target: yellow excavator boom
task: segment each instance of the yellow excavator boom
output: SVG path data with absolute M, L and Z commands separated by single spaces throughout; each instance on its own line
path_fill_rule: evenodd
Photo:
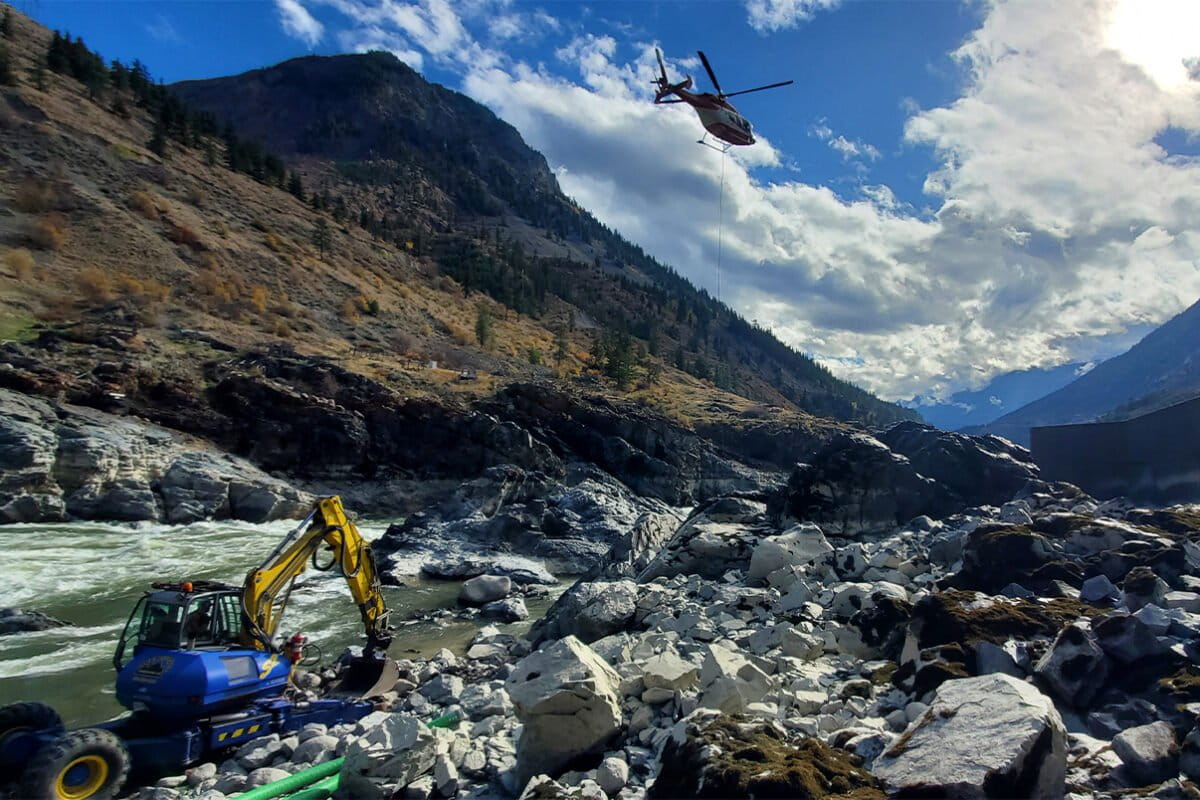
M 295 580 L 311 563 L 315 569 L 325 571 L 336 567 L 345 579 L 361 614 L 367 638 L 367 651 L 385 651 L 391 638 L 387 622 L 387 612 L 378 573 L 370 547 L 343 509 L 340 497 L 334 496 L 319 500 L 311 513 L 283 539 L 259 567 L 248 573 L 243 589 L 243 609 L 242 644 L 263 651 L 275 651 L 274 639 Z M 328 563 L 321 563 L 319 553 L 323 546 L 330 554 Z

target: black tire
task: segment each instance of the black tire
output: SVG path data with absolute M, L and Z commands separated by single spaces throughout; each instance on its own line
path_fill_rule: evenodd
M 130 758 L 127 750 L 119 737 L 110 731 L 102 729 L 82 729 L 69 733 L 41 749 L 30 762 L 21 783 L 22 796 L 44 800 L 56 800 L 67 797 L 83 800 L 111 800 L 126 781 L 130 767 Z
M 61 718 L 53 708 L 45 704 L 33 702 L 23 702 L 0 707 L 0 766 L 7 772 L 23 767 L 35 753 L 39 745 L 32 741 L 16 742 L 10 737 L 23 732 L 44 733 L 56 738 L 66 732 Z

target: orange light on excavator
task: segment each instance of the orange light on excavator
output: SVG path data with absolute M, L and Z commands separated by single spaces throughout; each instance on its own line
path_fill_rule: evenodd
M 182 591 L 188 593 L 193 592 L 193 585 L 191 581 L 186 581 L 182 583 Z

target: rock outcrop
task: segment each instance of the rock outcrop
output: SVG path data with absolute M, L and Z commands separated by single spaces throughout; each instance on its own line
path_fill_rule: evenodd
M 300 516 L 310 508 L 313 498 L 241 459 L 210 449 L 205 444 L 152 424 L 83 407 L 55 405 L 0 388 L 0 523 L 58 521 L 70 518 L 125 521 L 149 520 L 180 524 L 201 520 L 229 518 L 255 522 Z

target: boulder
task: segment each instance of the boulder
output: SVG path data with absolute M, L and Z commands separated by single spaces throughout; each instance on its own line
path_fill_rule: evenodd
M 512 589 L 512 581 L 508 576 L 488 575 L 480 575 L 464 582 L 460 588 L 459 601 L 465 604 L 478 606 L 507 597 Z
M 657 578 L 681 575 L 696 575 L 704 579 L 717 580 L 729 570 L 747 570 L 754 550 L 760 539 L 775 532 L 766 522 L 764 504 L 752 501 L 728 497 L 719 499 L 695 510 L 674 533 L 636 579 L 639 583 L 647 583 Z
M 894 425 L 879 435 L 879 440 L 894 452 L 907 458 L 917 472 L 943 486 L 966 506 L 1001 505 L 1012 499 L 1029 481 L 1037 479 L 1040 471 L 1028 450 L 1000 437 L 990 435 L 978 436 L 946 432 L 916 422 L 906 421 Z
M 761 582 L 770 574 L 785 567 L 800 566 L 814 562 L 833 552 L 833 548 L 825 538 L 819 526 L 811 523 L 799 523 L 780 534 L 761 540 L 754 549 L 751 556 L 747 578 L 751 582 Z
M 729 713 L 743 713 L 747 705 L 762 700 L 772 688 L 770 678 L 760 669 L 739 653 L 718 645 L 705 645 L 705 657 L 700 674 L 700 685 L 703 690 L 698 703 L 702 707 Z
M 436 758 L 437 745 L 435 736 L 422 720 L 415 716 L 397 713 L 377 712 L 360 721 L 359 726 L 366 731 L 348 744 L 340 773 L 339 789 L 335 797 L 358 800 L 380 800 L 389 796 L 383 787 L 390 785 L 404 786 L 433 769 Z
M 638 585 L 629 580 L 614 581 L 579 582 L 562 594 L 542 619 L 537 622 L 528 635 L 533 644 L 570 635 L 587 643 L 624 630 L 634 621 L 639 594 Z
M 610 757 L 603 760 L 597 770 L 596 781 L 609 797 L 615 796 L 628 784 L 630 771 L 628 763 L 620 758 Z
M 1067 737 L 1065 727 L 1052 702 L 1029 684 L 1007 675 L 991 675 L 946 681 L 938 689 L 932 704 L 874 763 L 871 771 L 886 785 L 890 794 L 902 796 L 933 796 L 963 798 L 1058 798 L 1063 795 L 1066 771 Z
M 69 626 L 69 623 L 44 613 L 36 611 L 11 608 L 0 609 L 0 635 L 41 631 L 60 627 Z
M 633 578 L 646 568 L 680 525 L 679 518 L 670 513 L 658 512 L 644 512 L 634 523 L 627 536 L 618 539 L 603 559 L 591 570 L 583 576 L 583 580 Z
M 1180 768 L 1184 775 L 1194 781 L 1200 780 L 1200 725 L 1190 731 L 1185 738 L 1180 753 Z
M 1144 659 L 1161 658 L 1169 653 L 1169 647 L 1163 643 L 1150 627 L 1136 616 L 1121 613 L 1108 615 L 1093 620 L 1091 627 L 1099 645 L 1107 655 L 1119 664 L 1127 665 Z
M 661 688 L 672 690 L 684 690 L 696 687 L 699 679 L 699 671 L 694 664 L 681 658 L 672 648 L 652 657 L 642 664 L 642 679 L 646 689 Z
M 1113 737 L 1112 746 L 1137 786 L 1156 784 L 1178 775 L 1180 757 L 1174 731 L 1169 722 L 1159 721 L 1125 730 Z
M 574 636 L 568 636 L 535 652 L 518 662 L 505 685 L 523 729 L 516 748 L 518 786 L 523 786 L 534 774 L 556 775 L 577 760 L 592 755 L 599 756 L 621 726 L 620 677 L 604 660 Z
M 966 505 L 932 479 L 918 473 L 908 459 L 890 450 L 884 443 L 864 433 L 842 433 L 814 455 L 808 464 L 799 464 L 791 474 L 786 488 L 771 500 L 771 511 L 776 520 L 802 520 L 817 523 L 827 535 L 849 538 L 887 532 L 908 520 L 923 514 L 942 518 Z
M 523 599 L 519 597 L 511 597 L 501 600 L 497 600 L 484 605 L 481 612 L 484 617 L 507 623 L 517 622 L 529 618 L 529 613 Z
M 661 770 L 645 796 L 651 800 L 671 798 L 794 798 L 807 800 L 853 797 L 857 800 L 883 800 L 878 781 L 858 764 L 855 756 L 813 738 L 791 741 L 778 725 L 762 721 L 742 721 L 701 711 L 676 723 L 661 755 Z
M 1035 674 L 1047 684 L 1053 694 L 1067 704 L 1079 708 L 1086 706 L 1105 683 L 1109 670 L 1107 658 L 1086 621 L 1078 621 L 1063 628 L 1056 637 L 1051 647 L 1036 664 Z

